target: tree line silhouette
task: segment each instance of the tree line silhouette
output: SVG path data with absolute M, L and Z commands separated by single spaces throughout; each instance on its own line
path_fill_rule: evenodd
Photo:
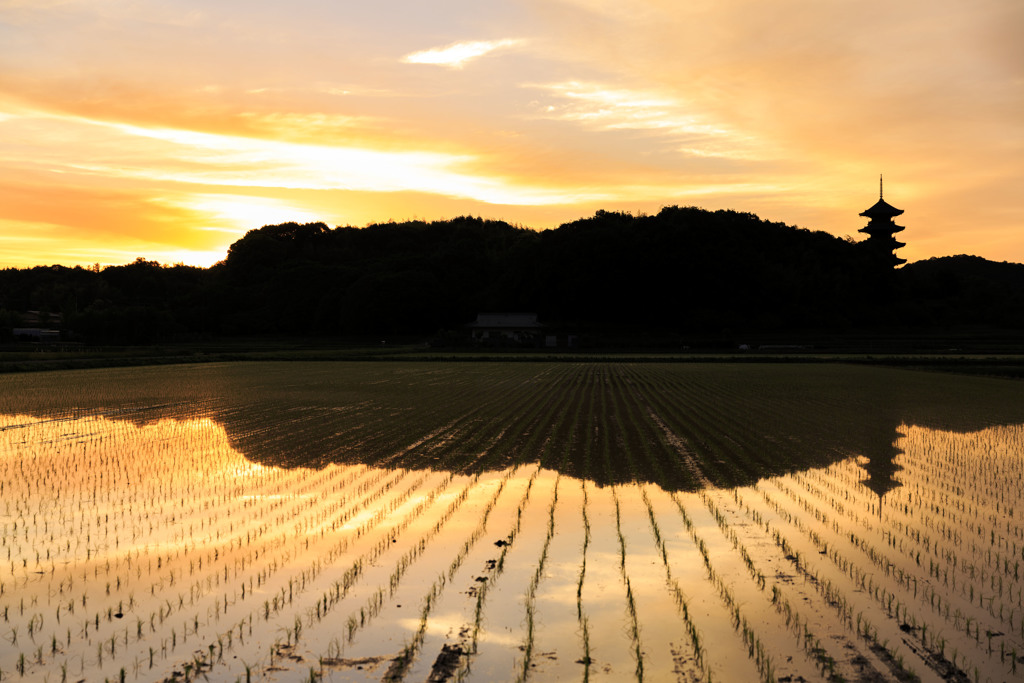
M 1024 265 L 992 262 L 971 255 L 935 258 L 894 269 L 857 241 L 761 219 L 754 214 L 673 206 L 651 215 L 598 211 L 595 215 L 540 232 L 470 216 L 432 222 L 414 221 L 332 229 L 321 223 L 272 225 L 253 230 L 231 245 L 224 260 L 209 268 L 161 264 L 141 258 L 130 264 L 91 269 L 54 266 L 0 270 L 0 339 L 9 339 L 28 310 L 61 319 L 65 336 L 90 343 L 137 344 L 231 336 L 317 336 L 410 335 L 458 341 L 462 327 L 483 311 L 530 311 L 550 329 L 595 335 L 719 335 L 730 332 L 849 331 L 983 326 L 1024 330 Z

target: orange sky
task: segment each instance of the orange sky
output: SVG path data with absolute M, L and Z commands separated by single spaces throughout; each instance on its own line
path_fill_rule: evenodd
M 543 230 L 601 209 L 652 212 L 671 204 L 750 211 L 770 220 L 862 238 L 860 213 L 877 199 L 879 172 L 886 175 L 886 200 L 904 210 L 901 257 L 913 260 L 962 252 L 1024 263 L 1024 3 L 1016 0 L 487 0 L 263 1 L 259 0 L 0 0 L 0 266 L 123 264 L 139 256 L 167 263 L 212 264 L 247 230 L 287 220 L 357 226 L 390 219 L 442 219 L 470 213 Z

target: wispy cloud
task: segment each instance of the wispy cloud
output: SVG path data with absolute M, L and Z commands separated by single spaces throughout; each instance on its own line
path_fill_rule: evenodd
M 467 41 L 454 43 L 447 46 L 420 51 L 409 54 L 402 58 L 402 62 L 416 64 L 427 64 L 459 69 L 470 61 L 481 57 L 500 49 L 523 45 L 527 41 L 520 39 L 501 39 L 489 41 Z
M 726 125 L 712 121 L 707 116 L 697 113 L 682 100 L 669 94 L 625 88 L 619 88 L 592 82 L 569 81 L 550 84 L 529 85 L 548 93 L 549 99 L 545 102 L 535 101 L 535 116 L 539 118 L 576 122 L 585 127 L 598 130 L 627 130 L 650 131 L 673 139 L 677 151 L 691 156 L 740 158 L 748 159 L 757 157 L 755 139 Z
M 1024 173 L 1024 62 L 1021 0 L 832 0 L 780 0 L 768 4 L 739 0 L 555 0 L 508 2 L 394 0 L 386 3 L 305 2 L 303 11 L 263 0 L 137 0 L 0 0 L 0 236 L 36 240 L 40 263 L 72 243 L 123 247 L 151 258 L 170 246 L 211 251 L 229 244 L 232 224 L 243 230 L 287 215 L 361 224 L 394 217 L 443 217 L 472 211 L 546 228 L 598 208 L 650 209 L 675 201 L 748 210 L 773 219 L 854 234 L 880 171 L 892 180 L 892 201 L 907 211 L 907 259 L 984 248 L 983 256 L 1024 260 L 1024 201 L 1015 181 Z M 12 261 L 6 241 L 0 245 L 0 267 Z M 27 241 L 16 247 L 29 259 Z
M 185 183 L 193 186 L 306 190 L 348 190 L 374 192 L 419 192 L 503 205 L 542 205 L 600 198 L 592 192 L 521 184 L 495 174 L 481 173 L 481 160 L 475 154 L 432 151 L 398 151 L 368 147 L 328 145 L 136 125 L 37 112 L 30 130 L 49 139 L 62 139 L 82 152 L 73 159 L 33 159 L 33 149 L 22 150 L 23 165 L 65 175 L 162 183 Z

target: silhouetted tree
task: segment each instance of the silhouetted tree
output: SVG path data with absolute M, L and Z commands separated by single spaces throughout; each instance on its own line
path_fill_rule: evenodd
M 136 343 L 211 335 L 433 334 L 442 329 L 457 329 L 485 311 L 531 311 L 553 328 L 614 332 L 627 339 L 642 334 L 718 334 L 725 330 L 838 330 L 884 328 L 895 324 L 920 326 L 983 325 L 1024 328 L 1024 266 L 963 256 L 917 262 L 881 276 L 865 244 L 765 220 L 749 213 L 670 206 L 651 216 L 604 211 L 541 233 L 471 216 L 431 222 L 415 221 L 330 229 L 322 223 L 269 225 L 249 232 L 230 247 L 225 260 L 208 269 L 164 265 L 141 258 L 127 265 L 93 269 L 52 266 L 0 270 L 0 326 L 14 327 L 19 315 L 31 310 L 62 314 L 66 328 L 87 342 Z

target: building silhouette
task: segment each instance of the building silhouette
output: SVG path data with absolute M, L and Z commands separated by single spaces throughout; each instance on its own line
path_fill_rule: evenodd
M 895 251 L 906 245 L 895 239 L 894 234 L 906 229 L 894 223 L 893 218 L 905 212 L 896 208 L 884 201 L 883 196 L 882 179 L 880 175 L 880 187 L 879 200 L 872 206 L 858 215 L 870 218 L 868 225 L 858 231 L 867 234 L 868 238 L 865 242 L 866 247 L 873 252 L 878 262 L 883 263 L 892 268 L 903 264 L 907 261 L 895 255 Z
M 877 425 L 866 427 L 868 431 L 865 450 L 862 454 L 867 461 L 860 464 L 867 476 L 861 482 L 878 496 L 878 512 L 881 519 L 885 494 L 903 485 L 896 475 L 903 469 L 896 461 L 905 452 L 898 446 L 898 439 L 905 436 L 900 430 L 899 420 L 886 421 L 881 419 Z

